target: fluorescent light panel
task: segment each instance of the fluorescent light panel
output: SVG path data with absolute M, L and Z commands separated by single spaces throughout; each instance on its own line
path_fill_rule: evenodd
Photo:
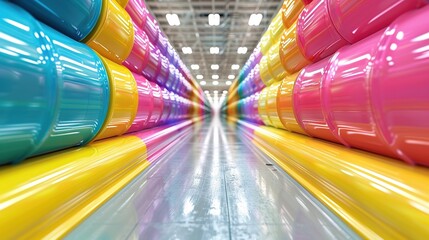
M 256 26 L 260 25 L 261 21 L 263 17 L 263 15 L 259 13 L 260 14 L 251 14 L 249 19 L 248 24 L 250 26 Z
M 237 53 L 240 54 L 246 54 L 247 52 L 247 47 L 240 47 L 237 49 Z
M 204 78 L 203 75 L 196 75 L 196 77 L 199 81 L 200 80 Z
M 213 81 L 212 84 L 214 85 L 218 85 L 220 83 L 217 81 Z
M 212 75 L 212 79 L 216 79 L 215 80 L 219 79 L 219 75 Z
M 211 67 L 212 70 L 218 70 L 219 69 L 219 65 L 217 64 L 212 64 Z
M 199 68 L 199 65 L 197 64 L 192 64 L 191 67 L 191 69 L 196 70 L 200 69 Z
M 177 14 L 166 14 L 166 18 L 168 22 L 169 25 L 172 26 L 178 26 L 180 25 L 180 21 Z
M 233 80 L 235 77 L 235 75 L 228 75 L 228 79 Z
M 192 48 L 190 47 L 182 47 L 182 52 L 185 54 L 192 54 Z
M 231 64 L 231 69 L 233 70 L 237 70 L 241 67 L 237 64 L 233 64 L 232 66 Z
M 206 81 L 202 81 L 201 80 L 200 85 L 204 85 L 202 86 L 206 85 Z
M 231 85 L 233 83 L 230 81 L 226 81 L 226 85 Z
M 218 14 L 209 14 L 208 17 L 208 21 L 210 26 L 216 26 L 220 25 L 220 15 Z
M 219 47 L 210 47 L 210 54 L 219 54 Z

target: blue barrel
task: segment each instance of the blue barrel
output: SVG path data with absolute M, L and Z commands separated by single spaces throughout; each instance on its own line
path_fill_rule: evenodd
M 101 13 L 103 0 L 67 0 L 63 1 L 59 0 L 11 0 L 15 3 L 26 9 L 28 11 L 35 17 L 46 24 L 74 39 L 80 41 L 89 35 L 96 25 Z
M 39 23 L 28 13 L 20 8 L 8 2 L 0 1 L 0 56 L 0 164 L 18 162 L 32 154 L 39 148 L 46 137 L 51 125 L 56 107 L 57 87 L 55 65 L 51 58 L 51 47 Z
M 51 39 L 53 59 L 56 64 L 57 76 L 57 113 L 47 138 L 35 154 L 37 155 L 70 147 L 86 144 L 93 139 L 100 129 L 106 117 L 109 105 L 109 82 L 106 71 L 103 64 L 98 56 L 91 48 L 64 35 L 47 26 L 42 24 L 43 32 Z

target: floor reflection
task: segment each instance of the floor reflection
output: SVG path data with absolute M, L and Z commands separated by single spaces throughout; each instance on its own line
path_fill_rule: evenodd
M 181 136 L 174 149 L 168 151 L 154 164 L 70 234 L 67 239 L 227 239 L 357 239 L 356 235 L 279 168 L 276 167 L 268 157 L 252 146 L 249 137 L 251 133 L 245 132 L 240 127 L 217 118 L 212 118 L 194 125 L 187 136 Z

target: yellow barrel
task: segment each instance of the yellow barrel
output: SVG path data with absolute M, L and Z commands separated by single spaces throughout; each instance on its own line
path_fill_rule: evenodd
M 126 11 L 114 0 L 107 0 L 103 2 L 101 15 L 96 26 L 88 37 L 85 38 L 84 42 L 93 49 L 102 55 L 119 64 L 121 64 L 128 56 L 132 50 L 134 39 L 134 28 L 130 17 Z
M 306 59 L 299 48 L 297 44 L 296 37 L 296 21 L 289 29 L 284 32 L 282 36 L 280 46 L 279 53 L 284 69 L 290 74 L 297 72 L 312 62 Z
M 273 125 L 270 120 L 267 113 L 267 101 L 268 87 L 265 87 L 261 92 L 259 96 L 258 103 L 258 113 L 261 119 L 265 125 L 269 126 L 273 126 Z
M 275 44 L 273 45 L 268 54 L 268 68 L 271 76 L 274 80 L 275 81 L 279 81 L 283 79 L 286 75 L 286 73 L 281 61 L 280 55 L 279 54 L 280 40 Z
M 110 87 L 110 98 L 108 114 L 104 123 L 100 131 L 94 140 L 98 140 L 110 137 L 124 134 L 130 127 L 136 115 L 138 106 L 138 91 L 136 82 L 130 70 L 123 66 L 115 63 L 101 56 L 101 58 L 108 74 Z
M 285 30 L 285 28 L 282 21 L 282 11 L 279 11 L 276 15 L 272 20 L 269 30 L 270 32 L 270 38 L 271 46 L 279 42 L 282 34 Z
M 300 126 L 296 120 L 293 107 L 293 90 L 295 82 L 299 72 L 292 75 L 286 76 L 281 82 L 280 88 L 277 97 L 277 111 L 280 119 L 285 129 L 292 132 L 298 132 L 296 133 L 306 134 Z
M 116 0 L 121 7 L 125 8 L 129 0 Z
M 278 106 L 277 98 L 280 86 L 282 82 L 280 81 L 272 84 L 268 89 L 266 104 L 267 111 L 268 117 L 274 127 L 279 128 L 285 129 L 279 117 L 278 110 Z
M 274 80 L 272 77 L 268 67 L 268 56 L 266 55 L 262 57 L 261 60 L 259 64 L 260 76 L 263 83 L 267 86 L 271 85 Z
M 271 42 L 270 40 L 271 36 L 270 34 L 270 30 L 268 29 L 262 36 L 259 44 L 257 45 L 260 45 L 260 48 L 263 55 L 266 55 L 268 52 L 271 46 Z
M 282 18 L 283 24 L 286 29 L 291 27 L 298 18 L 299 14 L 301 13 L 305 5 L 304 5 L 303 1 L 299 0 L 285 0 L 283 3 L 281 11 L 282 13 Z

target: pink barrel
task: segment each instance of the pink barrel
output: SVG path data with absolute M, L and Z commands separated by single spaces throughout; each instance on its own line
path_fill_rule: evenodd
M 163 107 L 163 112 L 160 121 L 159 121 L 161 125 L 167 123 L 170 115 L 172 106 L 170 98 L 170 92 L 165 88 L 161 88 L 162 90 L 162 94 L 164 106 Z
M 377 129 L 375 120 L 371 110 L 369 98 L 369 94 L 371 90 L 369 87 L 369 81 L 371 66 L 378 44 L 383 32 L 379 32 L 353 45 L 343 47 L 334 54 L 329 62 L 328 71 L 322 81 L 322 104 L 325 115 L 328 122 L 332 122 L 332 130 L 337 133 L 342 140 L 349 146 L 393 157 L 397 157 L 388 146 L 382 135 Z
M 146 66 L 147 66 L 149 57 L 150 50 L 148 37 L 147 37 L 146 33 L 142 30 L 133 22 L 135 36 L 134 34 L 134 42 L 133 47 L 130 54 L 123 64 L 125 66 L 130 70 L 136 73 L 142 74 L 141 73 Z
M 136 116 L 131 126 L 127 132 L 133 132 L 142 130 L 147 128 L 148 121 L 150 117 L 153 110 L 154 106 L 151 87 L 149 81 L 141 75 L 133 73 L 135 79 L 137 84 L 138 94 L 138 107 Z
M 152 91 L 153 103 L 153 110 L 148 122 L 148 127 L 152 127 L 157 126 L 161 117 L 163 110 L 163 98 L 162 94 L 161 89 L 156 83 L 152 82 L 150 82 L 151 89 Z
M 385 32 L 380 41 L 370 81 L 370 94 L 372 106 L 377 124 L 392 149 L 405 161 L 429 166 L 429 83 L 428 79 L 429 73 L 429 26 L 428 22 L 429 6 L 403 15 L 393 22 Z
M 307 59 L 314 62 L 324 58 L 332 54 L 341 47 L 348 44 L 348 43 L 337 31 L 330 18 L 328 11 L 327 2 L 329 0 L 320 0 L 318 1 L 314 1 L 304 7 L 304 8 L 298 19 L 297 26 L 297 42 L 298 46 L 305 57 Z
M 329 62 L 329 58 L 326 58 L 318 62 L 310 65 L 302 69 L 296 80 L 293 92 L 293 104 L 297 122 L 298 122 L 302 129 L 309 135 L 315 137 L 320 138 L 334 142 L 341 143 L 330 128 L 322 110 L 323 105 L 321 99 L 321 82 L 327 69 L 326 69 Z
M 170 122 L 175 122 L 178 118 L 178 104 L 176 99 L 176 95 L 172 92 L 170 92 L 170 98 L 172 107 L 170 116 L 169 121 Z
M 144 24 L 145 24 L 146 18 L 142 17 L 146 14 L 147 9 L 145 5 L 144 0 L 129 0 L 125 8 L 128 13 L 132 19 L 135 24 L 140 28 L 142 29 Z
M 160 32 L 159 27 L 155 19 L 150 13 L 145 6 L 145 8 L 142 16 L 140 17 L 142 18 L 146 18 L 146 20 L 142 26 L 142 28 L 146 33 L 148 36 L 148 37 L 152 44 L 156 45 L 158 43 L 159 33 Z
M 144 76 L 150 81 L 152 82 L 156 82 L 156 78 L 158 75 L 161 69 L 161 65 L 160 52 L 158 48 L 151 43 L 149 43 L 150 53 L 147 64 L 143 69 L 142 74 Z
M 422 7 L 428 3 L 426 0 L 384 0 L 380 1 L 368 0 L 327 0 L 329 14 L 336 29 L 344 39 L 350 43 L 354 43 L 386 27 L 399 16 L 404 13 L 411 10 Z

